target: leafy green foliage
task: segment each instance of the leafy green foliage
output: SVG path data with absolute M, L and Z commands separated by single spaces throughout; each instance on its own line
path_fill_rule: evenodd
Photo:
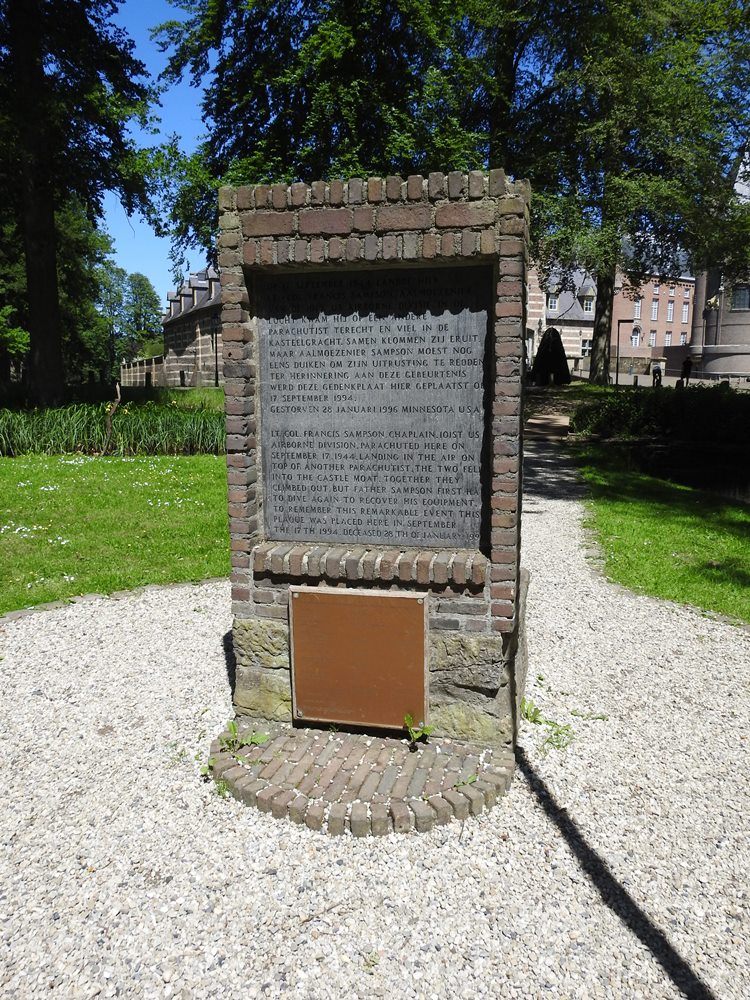
M 33 455 L 0 459 L 0 613 L 87 593 L 109 593 L 144 585 L 228 576 L 230 566 L 226 511 L 226 467 L 222 458 L 211 456 L 126 458 Z
M 29 410 L 0 410 L 0 455 L 12 457 L 27 454 L 59 454 L 68 453 L 101 454 L 104 450 L 117 455 L 158 455 L 221 454 L 225 448 L 225 430 L 223 414 L 207 408 L 191 408 L 149 402 L 141 405 L 123 405 L 116 410 L 112 419 L 112 435 L 107 443 L 106 415 L 110 407 L 106 404 L 77 404 L 51 409 Z
M 427 738 L 433 731 L 433 726 L 425 725 L 423 721 L 416 725 L 413 718 L 408 712 L 404 717 L 404 726 L 408 734 L 410 750 L 416 750 L 419 742 L 426 742 Z
M 257 746 L 265 744 L 270 738 L 268 734 L 261 733 L 254 730 L 250 731 L 240 731 L 237 721 L 234 719 L 227 721 L 226 732 L 219 737 L 219 743 L 224 750 L 230 753 L 235 754 L 243 748 L 247 746 Z

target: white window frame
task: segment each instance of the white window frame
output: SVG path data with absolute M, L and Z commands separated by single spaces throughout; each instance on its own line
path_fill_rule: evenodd
M 668 331 L 665 333 L 665 337 L 664 346 L 667 347 L 672 347 L 672 331 Z
M 654 321 L 658 319 L 658 313 L 659 303 L 658 299 L 653 299 L 651 305 L 651 320 Z
M 593 305 L 594 301 L 592 297 L 586 296 L 583 300 L 583 312 L 591 314 L 594 310 Z
M 656 347 L 657 330 L 650 330 L 649 335 L 649 347 Z
M 634 303 L 634 319 L 641 319 L 642 305 L 642 298 L 639 297 Z
M 674 301 L 669 301 L 667 305 L 667 321 L 671 323 L 674 318 Z
M 548 311 L 553 312 L 558 312 L 558 296 L 552 293 L 548 293 L 547 298 L 547 307 Z
M 682 324 L 688 324 L 689 307 L 689 303 L 683 303 L 682 310 Z
M 689 300 L 690 296 L 690 288 L 685 286 L 684 291 L 684 298 Z
M 680 346 L 683 346 L 687 344 L 687 333 L 685 332 L 681 332 L 680 337 Z
M 640 329 L 634 328 L 631 334 L 631 346 L 636 348 L 640 347 L 640 342 L 641 334 Z
M 653 295 L 657 295 L 658 296 L 660 292 L 660 283 L 658 282 L 654 282 L 652 287 L 652 291 Z

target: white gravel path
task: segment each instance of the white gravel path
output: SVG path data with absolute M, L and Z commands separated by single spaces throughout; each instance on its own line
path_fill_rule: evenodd
M 547 718 L 574 725 L 575 739 L 567 750 L 538 751 L 548 727 L 523 724 L 525 764 L 507 799 L 487 816 L 426 834 L 364 840 L 329 838 L 270 818 L 217 795 L 198 778 L 198 758 L 231 712 L 221 637 L 230 629 L 228 584 L 216 582 L 81 603 L 0 624 L 0 757 L 4 779 L 0 819 L 0 996 L 241 998 L 462 997 L 647 998 L 749 996 L 747 770 L 749 633 L 685 608 L 631 594 L 604 582 L 583 556 L 582 505 L 571 496 L 557 498 L 531 462 L 525 513 L 523 562 L 532 572 L 528 611 L 530 695 Z M 570 715 L 572 710 L 609 716 L 606 721 Z

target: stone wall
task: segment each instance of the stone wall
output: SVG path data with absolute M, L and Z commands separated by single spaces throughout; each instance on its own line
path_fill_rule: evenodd
M 481 173 L 378 178 L 220 190 L 219 262 L 222 288 L 222 332 L 227 424 L 227 454 L 235 652 L 237 660 L 236 703 L 238 710 L 266 719 L 291 719 L 288 620 L 289 585 L 416 591 L 428 596 L 429 718 L 438 733 L 504 743 L 512 740 L 523 672 L 518 666 L 520 588 L 521 402 L 529 191 L 527 183 L 510 181 L 500 169 Z M 492 324 L 489 359 L 492 381 L 487 417 L 491 446 L 484 500 L 487 528 L 478 549 L 407 547 L 279 541 L 267 537 L 264 519 L 262 467 L 259 444 L 258 319 L 252 296 L 254 274 L 390 267 L 457 266 L 490 265 Z

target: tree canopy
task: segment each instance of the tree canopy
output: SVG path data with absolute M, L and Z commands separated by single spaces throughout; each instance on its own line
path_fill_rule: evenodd
M 109 190 L 118 191 L 127 209 L 145 205 L 146 191 L 142 157 L 127 133 L 128 122 L 137 117 L 144 122 L 150 94 L 145 82 L 145 67 L 133 56 L 133 42 L 111 21 L 119 6 L 112 0 L 0 0 L 0 179 L 23 248 L 28 296 L 28 331 L 30 336 L 29 387 L 33 399 L 49 403 L 59 398 L 63 387 L 63 324 L 58 271 L 61 264 L 54 216 L 74 197 L 92 221 L 101 215 L 103 193 Z
M 340 0 L 172 1 L 188 18 L 162 26 L 159 38 L 171 55 L 167 78 L 187 77 L 202 90 L 207 137 L 195 154 L 183 162 L 169 203 L 178 246 L 199 242 L 209 251 L 215 230 L 215 189 L 221 183 L 243 183 L 498 166 L 531 180 L 534 253 L 543 273 L 583 267 L 598 278 L 592 377 L 604 381 L 609 361 L 609 330 L 616 269 L 629 275 L 634 288 L 653 270 L 671 276 L 684 265 L 686 251 L 696 268 L 722 257 L 747 265 L 748 212 L 733 197 L 731 175 L 750 138 L 750 21 L 745 0 L 612 0 L 591 3 L 502 0 L 371 0 L 355 4 Z

